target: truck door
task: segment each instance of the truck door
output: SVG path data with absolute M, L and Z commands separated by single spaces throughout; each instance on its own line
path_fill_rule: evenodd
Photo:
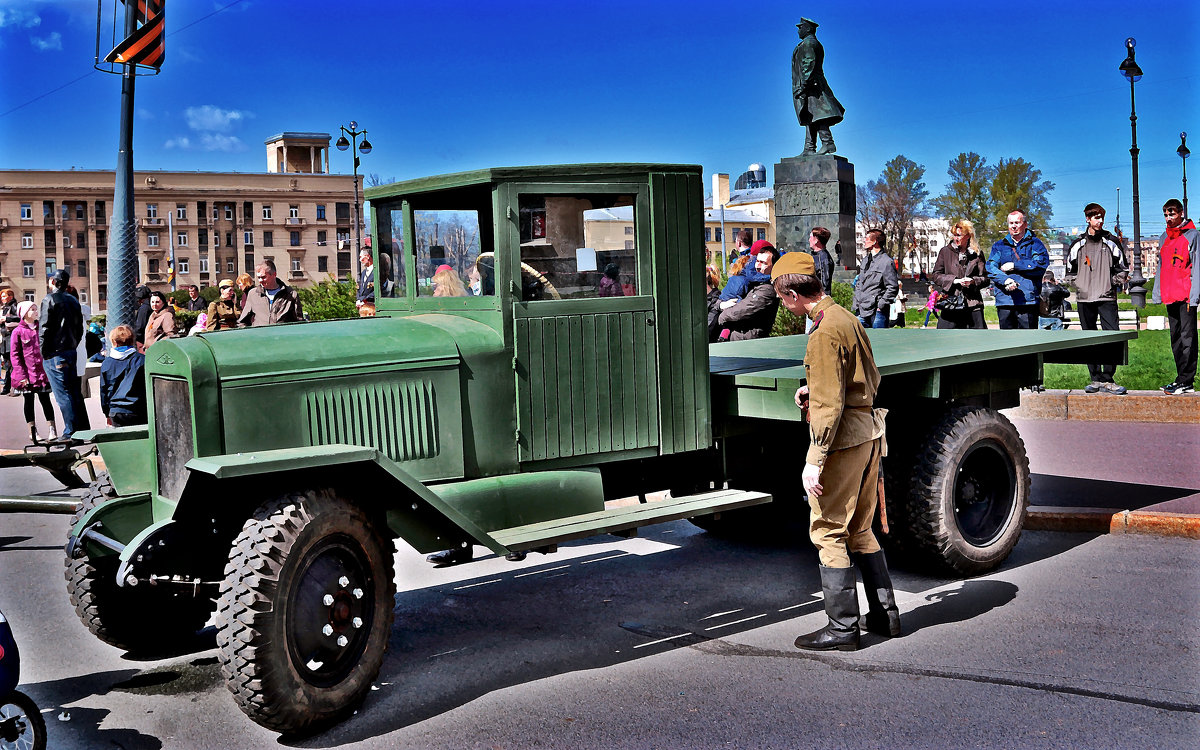
M 622 458 L 656 454 L 659 441 L 659 409 L 657 387 L 657 329 L 651 283 L 649 208 L 646 186 L 633 184 L 580 185 L 526 184 L 508 186 L 508 232 L 511 281 L 509 292 L 513 297 L 518 453 L 520 462 L 547 461 L 569 464 L 574 456 L 590 462 L 620 453 Z

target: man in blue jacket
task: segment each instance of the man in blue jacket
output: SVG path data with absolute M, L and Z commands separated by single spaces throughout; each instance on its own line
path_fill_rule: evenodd
M 1000 329 L 1037 329 L 1041 282 L 1049 264 L 1048 252 L 1044 244 L 1029 231 L 1025 212 L 1015 209 L 1007 217 L 1009 233 L 992 245 L 987 264 L 988 274 L 995 286 L 995 297 Z

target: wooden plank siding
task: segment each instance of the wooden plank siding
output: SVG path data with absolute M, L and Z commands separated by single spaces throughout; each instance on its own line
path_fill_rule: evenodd
M 662 418 L 661 452 L 665 454 L 706 448 L 711 444 L 711 401 L 708 359 L 702 228 L 703 199 L 700 175 L 692 172 L 655 173 L 651 176 L 652 230 L 656 272 L 655 285 L 658 308 L 657 330 L 659 339 L 659 400 Z
M 546 317 L 525 317 L 516 319 L 516 340 L 524 343 L 519 359 L 537 372 L 517 371 L 521 413 L 530 415 L 518 425 L 520 461 L 549 460 L 655 446 L 658 442 L 654 340 L 650 323 L 655 314 L 650 310 L 609 313 L 584 313 Z

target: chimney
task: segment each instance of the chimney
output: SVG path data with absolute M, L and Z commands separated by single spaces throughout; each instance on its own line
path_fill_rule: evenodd
M 728 203 L 729 199 L 729 173 L 714 173 L 712 177 L 713 208 L 717 208 Z

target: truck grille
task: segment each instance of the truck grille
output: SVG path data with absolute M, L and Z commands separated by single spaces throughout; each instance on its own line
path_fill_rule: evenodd
M 345 444 L 378 448 L 393 461 L 401 462 L 436 457 L 440 451 L 438 419 L 433 385 L 428 379 L 398 383 L 370 384 L 349 388 L 327 388 L 310 392 L 306 399 L 312 445 Z
M 155 448 L 159 490 L 159 494 L 174 501 L 179 501 L 187 476 L 185 465 L 194 455 L 190 393 L 187 381 L 154 376 L 153 383 Z

